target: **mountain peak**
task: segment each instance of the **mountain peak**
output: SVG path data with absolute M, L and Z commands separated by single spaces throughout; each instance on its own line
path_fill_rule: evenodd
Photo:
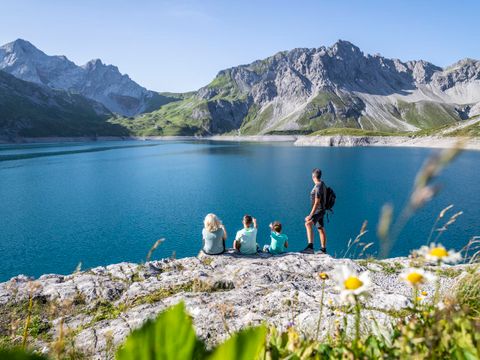
M 334 54 L 335 55 L 344 55 L 349 54 L 362 55 L 363 57 L 363 54 L 359 47 L 348 41 L 339 39 L 330 48 L 330 49 Z
M 24 39 L 18 39 L 0 47 L 0 69 L 23 80 L 47 86 L 51 88 L 69 91 L 99 102 L 113 112 L 129 116 L 137 114 L 158 105 L 149 102 L 156 94 L 147 90 L 136 83 L 126 75 L 122 75 L 116 66 L 104 64 L 100 59 L 93 59 L 81 67 L 70 61 L 64 56 L 49 56 Z
M 21 51 L 25 53 L 31 53 L 42 52 L 37 48 L 33 45 L 33 44 L 26 40 L 19 38 L 12 42 L 6 44 L 1 47 L 2 48 L 8 51 L 12 52 L 16 52 Z
M 84 65 L 82 66 L 84 69 L 89 70 L 95 69 L 95 68 L 104 66 L 104 64 L 101 59 L 97 58 L 89 61 Z

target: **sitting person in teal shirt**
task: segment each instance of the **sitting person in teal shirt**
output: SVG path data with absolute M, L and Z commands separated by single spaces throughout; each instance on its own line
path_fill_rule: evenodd
M 269 225 L 271 230 L 271 236 L 270 234 L 271 241 L 270 245 L 265 245 L 263 251 L 268 252 L 272 254 L 280 254 L 285 252 L 288 247 L 288 237 L 286 234 L 282 234 L 282 227 L 281 222 L 275 221 Z

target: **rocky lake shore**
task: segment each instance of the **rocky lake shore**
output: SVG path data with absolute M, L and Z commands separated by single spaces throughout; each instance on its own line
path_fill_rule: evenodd
M 366 146 L 389 147 L 410 147 L 433 148 L 449 148 L 454 146 L 459 141 L 459 137 L 427 136 L 364 136 L 342 135 L 315 136 L 303 135 L 253 135 L 249 136 L 233 135 L 215 135 L 206 137 L 190 136 L 158 136 L 142 137 L 138 136 L 118 137 L 62 137 L 28 138 L 18 138 L 14 140 L 0 138 L 0 144 L 55 143 L 67 143 L 101 141 L 129 141 L 133 140 L 148 141 L 216 141 L 239 142 L 287 142 L 292 143 L 296 146 L 341 147 L 362 147 Z M 468 150 L 480 150 L 480 138 L 471 138 L 464 144 L 464 148 Z
M 183 301 L 194 322 L 198 335 L 210 345 L 218 343 L 239 329 L 264 322 L 282 329 L 293 324 L 305 335 L 314 335 L 321 307 L 322 281 L 318 274 L 324 272 L 330 275 L 340 266 L 346 265 L 358 271 L 368 271 L 372 281 L 371 296 L 364 301 L 362 331 L 378 331 L 378 327 L 391 327 L 406 308 L 412 305 L 412 290 L 399 279 L 400 272 L 411 264 L 412 259 L 400 258 L 381 260 L 364 260 L 336 259 L 327 255 L 291 253 L 279 256 L 263 254 L 249 257 L 228 253 L 219 256 L 200 255 L 196 257 L 158 260 L 143 264 L 121 263 L 65 275 L 48 274 L 35 279 L 20 275 L 0 284 L 0 337 L 10 338 L 21 333 L 27 304 L 31 297 L 33 303 L 31 326 L 35 331 L 28 341 L 36 349 L 47 352 L 58 337 L 60 330 L 76 349 L 89 358 L 103 359 L 108 349 L 119 345 L 133 329 L 140 327 L 147 319 L 153 318 L 167 307 Z M 334 330 L 334 324 L 345 317 L 349 319 L 353 316 L 342 311 L 338 290 L 334 281 L 330 279 L 324 283 L 325 289 L 320 333 L 324 335 Z M 440 277 L 440 294 L 453 294 L 459 280 L 467 273 L 464 269 L 469 265 L 458 265 L 432 268 Z M 434 293 L 435 284 L 427 284 L 421 290 L 426 292 L 426 299 L 431 299 Z

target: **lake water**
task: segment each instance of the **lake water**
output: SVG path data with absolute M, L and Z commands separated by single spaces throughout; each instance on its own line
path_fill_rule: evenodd
M 348 240 L 357 234 L 364 220 L 368 220 L 370 231 L 363 240 L 376 242 L 371 253 L 378 251 L 375 229 L 382 203 L 391 202 L 399 209 L 407 199 L 416 173 L 428 156 L 435 150 L 414 148 L 304 148 L 285 143 L 278 144 L 207 142 L 103 142 L 75 144 L 0 145 L 0 282 L 20 273 L 36 276 L 46 273 L 71 273 L 80 261 L 85 268 L 125 261 L 143 261 L 152 244 L 159 238 L 167 239 L 154 254 L 153 258 L 167 257 L 175 253 L 177 257 L 196 255 L 200 249 L 202 222 L 207 212 L 214 212 L 223 220 L 229 233 L 229 247 L 236 231 L 241 228 L 241 218 L 246 213 L 256 216 L 260 225 L 258 241 L 261 246 L 268 242 L 268 223 L 280 219 L 290 239 L 290 249 L 296 251 L 304 248 L 306 239 L 303 220 L 309 210 L 309 193 L 312 187 L 311 169 L 318 166 L 323 170 L 325 182 L 337 192 L 335 212 L 327 226 L 329 253 L 339 256 L 344 254 Z M 439 181 L 443 186 L 442 192 L 410 221 L 391 252 L 392 256 L 405 255 L 425 242 L 438 212 L 451 203 L 465 212 L 442 238 L 442 243 L 460 249 L 472 236 L 480 234 L 479 152 L 465 152 L 441 175 Z M 317 250 L 319 236 L 315 233 Z

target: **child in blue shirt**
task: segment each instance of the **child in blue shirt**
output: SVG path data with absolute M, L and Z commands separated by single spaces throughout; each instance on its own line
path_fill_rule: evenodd
M 288 237 L 286 234 L 282 234 L 282 226 L 280 222 L 275 221 L 269 225 L 270 229 L 271 229 L 271 233 L 270 237 L 271 241 L 270 245 L 265 245 L 263 251 L 268 252 L 272 254 L 280 254 L 285 252 L 288 247 Z

